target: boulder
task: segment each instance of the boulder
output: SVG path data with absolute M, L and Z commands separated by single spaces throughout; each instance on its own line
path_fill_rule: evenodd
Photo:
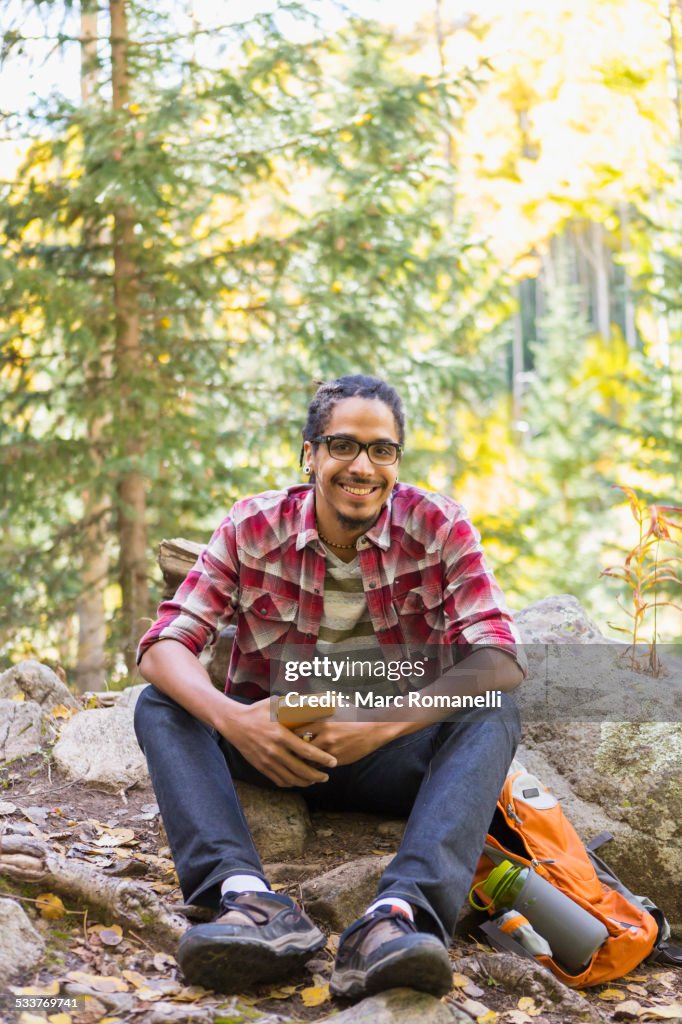
M 35 702 L 46 712 L 50 712 L 60 705 L 70 709 L 80 709 L 79 703 L 59 677 L 48 667 L 35 660 L 25 660 L 0 674 L 0 699 L 12 699 L 22 694 L 25 700 Z
M 242 782 L 236 782 L 235 786 L 258 852 L 263 861 L 278 861 L 302 856 L 306 840 L 311 830 L 311 824 L 307 806 L 302 795 L 284 790 L 272 790 L 264 789 Z
M 21 906 L 12 899 L 0 898 L 0 932 L 2 939 L 0 946 L 0 985 L 4 985 L 11 979 L 20 973 L 30 971 L 41 960 L 44 950 L 44 940 L 34 927 Z
M 368 905 L 375 899 L 378 881 L 392 860 L 393 856 L 366 856 L 341 865 L 317 877 L 301 883 L 301 891 L 307 911 L 318 921 L 337 931 L 341 931 L 364 913 Z
M 100 708 L 83 711 L 63 724 L 60 737 L 53 750 L 54 761 L 67 778 L 99 786 L 114 791 L 124 790 L 138 784 L 150 784 L 145 758 L 137 742 L 133 727 L 133 711 L 131 707 L 117 706 L 110 708 Z
M 33 701 L 20 701 L 9 699 L 0 699 L 0 761 L 6 761 L 40 752 L 44 743 L 51 743 L 57 732 L 49 719 L 44 716 L 39 704 Z
M 143 681 L 142 683 L 129 686 L 122 690 L 116 702 L 116 706 L 120 708 L 124 707 L 134 711 L 137 701 L 142 691 L 146 689 L 149 684 Z
M 602 643 L 613 642 L 604 637 L 595 623 L 586 613 L 576 598 L 566 593 L 546 598 L 514 614 L 515 621 L 521 633 L 524 644 L 578 643 Z
M 421 1024 L 472 1024 L 472 1017 L 451 1003 L 444 1002 L 428 994 L 409 989 L 400 988 L 387 991 L 365 999 L 333 1016 L 334 1024 L 413 1024 L 417 1021 Z
M 682 824 L 679 813 L 682 802 L 682 724 L 678 721 L 680 665 L 672 658 L 667 675 L 659 680 L 635 671 L 612 650 L 613 641 L 602 635 L 573 596 L 561 595 L 541 601 L 515 616 L 525 643 L 531 646 L 529 690 L 537 683 L 538 664 L 535 655 L 541 645 L 594 645 L 594 650 L 581 650 L 555 662 L 559 665 L 579 662 L 581 676 L 597 680 L 605 695 L 600 714 L 595 714 L 595 704 L 581 722 L 577 704 L 573 719 L 566 713 L 543 721 L 530 706 L 524 718 L 524 747 L 518 756 L 561 800 L 565 813 L 585 842 L 604 830 L 613 833 L 614 839 L 599 853 L 633 891 L 650 897 L 666 914 L 675 935 L 682 935 Z M 638 721 L 623 721 L 629 710 L 640 712 Z M 671 708 L 671 721 L 652 720 Z M 556 686 L 561 677 L 555 672 L 550 678 Z

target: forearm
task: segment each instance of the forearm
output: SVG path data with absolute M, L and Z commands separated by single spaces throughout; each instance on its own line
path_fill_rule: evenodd
M 237 721 L 241 706 L 218 691 L 212 684 L 207 672 L 194 654 L 177 640 L 159 640 L 146 650 L 139 664 L 140 673 L 144 678 L 199 720 L 216 729 L 228 738 L 232 723 Z
M 459 665 L 450 669 L 437 680 L 419 691 L 420 697 L 443 696 L 480 696 L 489 691 L 509 691 L 514 689 L 523 681 L 524 673 L 511 655 L 495 648 L 483 648 L 474 652 Z M 399 706 L 368 712 L 362 719 L 375 718 L 389 739 L 413 733 L 425 727 L 453 717 L 452 707 L 420 707 L 409 712 Z

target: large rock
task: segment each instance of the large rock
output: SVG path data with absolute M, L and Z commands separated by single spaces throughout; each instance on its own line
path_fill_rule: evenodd
M 27 702 L 8 699 L 0 699 L 0 761 L 6 761 L 40 752 L 44 743 L 50 743 L 54 738 L 56 731 L 49 719 L 44 716 L 39 705 L 31 700 Z
M 306 803 L 301 795 L 285 790 L 267 790 L 238 781 L 235 785 L 248 824 L 261 859 L 265 861 L 278 861 L 302 856 L 306 840 L 311 830 L 311 823 Z
M 603 643 L 612 642 L 603 636 L 595 623 L 585 612 L 577 599 L 571 595 L 564 594 L 548 597 L 514 614 L 515 621 L 520 631 L 524 644 L 579 643 Z
M 589 715 L 583 721 L 571 720 L 568 714 L 542 722 L 530 707 L 524 726 L 524 748 L 518 756 L 561 799 L 565 812 L 584 841 L 605 830 L 614 834 L 614 841 L 603 848 L 603 856 L 634 892 L 650 896 L 666 914 L 676 935 L 682 934 L 682 826 L 679 810 L 682 805 L 682 726 L 677 715 L 669 722 L 647 720 L 659 715 L 662 707 L 679 707 L 680 669 L 674 658 L 668 675 L 659 681 L 636 672 L 610 655 L 612 641 L 602 635 L 573 597 L 563 595 L 542 601 L 515 616 L 524 641 L 531 646 L 529 687 L 533 688 L 539 645 L 576 644 L 594 645 L 594 651 L 582 649 L 555 663 L 566 666 L 576 660 L 586 681 L 594 678 L 610 697 L 602 716 Z M 623 721 L 629 706 L 640 712 L 638 722 Z M 637 699 L 637 693 L 655 694 L 659 689 L 661 701 Z M 552 675 L 555 685 L 560 676 Z
M 20 905 L 14 900 L 2 898 L 0 902 L 0 933 L 2 937 L 0 944 L 0 985 L 4 985 L 21 972 L 25 972 L 35 967 L 42 957 L 44 950 L 44 940 L 36 930 Z
M 138 784 L 149 784 L 146 761 L 134 735 L 132 707 L 116 707 L 86 710 L 64 723 L 61 729 L 61 735 L 53 750 L 54 761 L 67 778 L 99 786 L 114 791 L 124 790 Z
M 35 660 L 25 660 L 0 674 L 0 698 L 12 699 L 23 694 L 24 699 L 39 704 L 43 711 L 49 713 L 60 705 L 70 709 L 78 709 L 80 705 L 68 688 L 51 669 Z
M 376 897 L 377 885 L 381 876 L 392 860 L 393 856 L 368 856 L 362 857 L 334 868 L 316 878 L 305 881 L 301 884 L 301 892 L 308 912 L 319 921 L 337 931 L 341 931 L 364 913 L 367 907 Z
M 413 990 L 401 988 L 387 991 L 365 999 L 333 1016 L 334 1024 L 416 1024 L 472 1024 L 472 1017 L 452 1004 L 443 1002 L 433 996 Z

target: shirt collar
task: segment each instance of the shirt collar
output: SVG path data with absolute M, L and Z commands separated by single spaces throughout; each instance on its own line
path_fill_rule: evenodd
M 314 541 L 320 542 L 315 518 L 314 485 L 311 486 L 302 503 L 299 518 L 299 528 L 296 543 L 296 551 L 302 550 L 305 546 Z M 393 495 L 392 491 L 377 520 L 365 535 L 367 539 L 383 550 L 387 550 L 390 546 L 391 511 Z

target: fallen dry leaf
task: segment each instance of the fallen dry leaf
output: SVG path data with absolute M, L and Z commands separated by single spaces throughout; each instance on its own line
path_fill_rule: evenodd
M 457 1005 L 461 1007 L 464 1011 L 477 1020 L 490 1012 L 489 1008 L 480 1002 L 469 998 L 459 1001 Z
M 284 999 L 288 998 L 296 992 L 296 986 L 280 986 L 268 991 L 267 998 L 278 999 Z
M 72 1018 L 71 1014 L 64 1012 L 60 1012 L 52 1015 L 48 1015 L 48 1021 L 52 1024 L 72 1024 Z
M 504 1016 L 504 1020 L 510 1024 L 529 1024 L 533 1020 L 526 1012 L 516 1009 L 509 1011 L 505 1011 Z
M 329 985 L 325 982 L 324 984 L 311 986 L 303 989 L 300 994 L 304 1005 L 309 1007 L 321 1005 L 330 999 Z
M 602 991 L 598 994 L 598 999 L 608 1002 L 620 1002 L 625 1000 L 626 996 L 620 989 L 609 988 Z
M 637 1018 L 643 1013 L 645 1008 L 635 1000 L 625 1000 L 617 1005 L 614 1009 L 614 1018 Z
M 143 988 L 148 985 L 148 980 L 146 976 L 137 971 L 125 969 L 121 973 L 123 978 L 131 982 L 136 989 Z
M 98 933 L 102 943 L 108 946 L 115 946 L 122 942 L 123 934 L 121 926 L 114 924 L 112 926 L 100 929 Z
M 651 1020 L 671 1020 L 682 1019 L 682 1003 L 675 1003 L 664 1006 L 646 1007 L 640 1019 L 644 1021 Z
M 36 899 L 36 906 L 42 917 L 49 920 L 57 920 L 65 916 L 66 912 L 64 905 L 60 897 L 53 893 L 48 892 L 39 895 Z
M 185 1002 L 193 1002 L 202 998 L 210 991 L 200 986 L 186 986 L 174 995 L 174 1001 Z
M 478 1024 L 495 1024 L 499 1017 L 499 1015 L 495 1010 L 490 1009 L 484 1014 L 476 1018 Z
M 17 805 L 9 801 L 0 801 L 0 815 L 6 815 L 14 813 L 17 809 Z
M 45 1018 L 31 1013 L 27 1011 L 23 1011 L 19 1016 L 17 1024 L 45 1024 Z
M 68 708 L 63 704 L 59 704 L 52 709 L 50 713 L 52 717 L 60 719 L 67 719 L 71 717 L 81 709 L 77 708 Z
M 637 995 L 644 997 L 648 997 L 648 992 L 646 988 L 641 985 L 635 984 L 627 984 L 626 987 L 628 991 L 632 992 Z
M 104 827 L 97 830 L 103 833 L 93 842 L 99 847 L 115 847 L 130 843 L 135 841 L 135 834 L 133 830 L 128 828 L 114 828 L 108 829 Z
M 114 976 L 95 975 L 80 971 L 69 971 L 66 976 L 68 980 L 84 985 L 97 991 L 103 993 L 128 992 L 129 988 L 124 979 Z
M 15 995 L 32 996 L 52 996 L 59 995 L 60 989 L 60 983 L 56 979 L 44 985 L 36 984 L 26 987 L 8 986 L 9 990 Z
M 156 953 L 153 958 L 154 968 L 158 971 L 162 971 L 175 966 L 177 962 L 173 956 L 165 953 Z

